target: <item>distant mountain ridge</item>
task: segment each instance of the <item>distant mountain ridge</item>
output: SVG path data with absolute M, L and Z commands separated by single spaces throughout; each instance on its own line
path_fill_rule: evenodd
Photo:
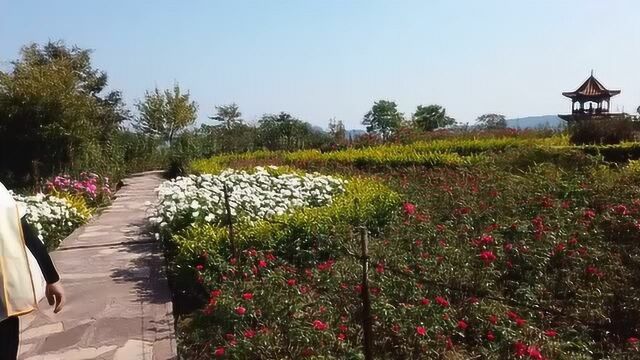
M 543 115 L 541 116 L 533 116 L 517 118 L 509 119 L 507 121 L 507 126 L 510 128 L 522 129 L 543 128 L 555 128 L 563 126 L 567 123 L 555 115 Z

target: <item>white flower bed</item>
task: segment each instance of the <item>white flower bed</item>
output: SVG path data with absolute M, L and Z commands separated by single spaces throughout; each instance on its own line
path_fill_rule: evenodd
M 24 206 L 26 210 L 26 219 L 28 223 L 34 227 L 40 240 L 47 244 L 55 246 L 61 241 L 63 237 L 70 233 L 78 226 L 88 220 L 81 214 L 64 199 L 40 193 L 32 196 L 25 196 L 13 194 L 14 199 L 17 201 L 19 206 Z
M 150 218 L 152 224 L 163 227 L 179 222 L 182 226 L 200 221 L 217 224 L 221 223 L 226 217 L 223 188 L 225 184 L 229 190 L 229 204 L 234 221 L 243 220 L 250 222 L 283 214 L 294 208 L 322 206 L 331 203 L 333 196 L 343 192 L 345 181 L 334 177 L 317 174 L 274 174 L 277 167 L 272 166 L 267 169 L 258 166 L 253 173 L 228 169 L 217 175 L 206 174 L 198 176 L 179 177 L 165 182 L 157 189 L 158 201 Z

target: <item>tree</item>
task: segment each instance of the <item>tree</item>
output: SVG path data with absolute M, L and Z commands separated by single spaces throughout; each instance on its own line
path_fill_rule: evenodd
M 0 161 L 1 175 L 4 181 L 23 183 L 39 176 L 49 176 L 53 173 L 78 167 L 83 158 L 101 156 L 113 136 L 130 116 L 118 91 L 105 92 L 108 78 L 105 72 L 93 68 L 91 61 L 91 51 L 75 47 L 68 47 L 62 42 L 49 42 L 43 45 L 33 43 L 22 48 L 19 59 L 11 62 L 11 69 L 6 72 L 0 71 Z
M 346 142 L 346 137 L 347 133 L 344 125 L 342 121 L 334 118 L 329 120 L 329 133 L 333 139 L 336 144 L 342 144 Z
M 243 123 L 242 118 L 242 114 L 239 110 L 239 106 L 234 103 L 226 105 L 215 106 L 216 111 L 216 115 L 209 117 L 211 119 L 217 121 L 221 123 L 220 125 L 227 129 L 230 129 L 238 125 Z
M 413 115 L 413 122 L 418 128 L 424 131 L 432 131 L 438 128 L 454 125 L 456 120 L 446 115 L 446 109 L 436 104 L 425 106 L 419 105 Z
M 197 115 L 197 111 L 198 107 L 195 101 L 190 101 L 190 96 L 189 92 L 183 94 L 178 84 L 175 84 L 172 90 L 166 90 L 162 92 L 156 87 L 153 92 L 146 91 L 144 101 L 139 101 L 136 106 L 140 114 L 137 120 L 136 127 L 145 133 L 155 136 L 160 136 L 171 145 L 175 136 L 180 132 L 195 122 Z
M 403 119 L 403 113 L 398 112 L 396 102 L 385 100 L 380 100 L 375 102 L 372 108 L 364 117 L 362 124 L 365 125 L 368 132 L 378 133 L 382 135 L 383 139 L 388 139 L 390 135 L 398 129 L 402 123 Z
M 492 114 L 485 114 L 481 116 L 476 119 L 477 124 L 484 129 L 491 130 L 499 129 L 503 129 L 507 127 L 506 119 L 504 115 L 490 113 Z

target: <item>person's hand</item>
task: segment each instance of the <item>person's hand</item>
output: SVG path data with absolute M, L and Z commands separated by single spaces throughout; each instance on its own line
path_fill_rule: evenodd
M 51 284 L 47 284 L 45 291 L 45 294 L 48 301 L 49 305 L 53 306 L 55 303 L 54 314 L 60 312 L 63 308 L 65 301 L 65 297 L 64 290 L 59 280 L 58 282 Z

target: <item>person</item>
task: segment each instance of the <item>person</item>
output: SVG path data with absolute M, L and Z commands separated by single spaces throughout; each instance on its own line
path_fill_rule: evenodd
M 13 197 L 0 182 L 0 360 L 13 360 L 17 359 L 19 344 L 19 316 L 27 314 L 37 309 L 37 303 L 42 297 L 46 297 L 50 305 L 54 306 L 54 313 L 61 312 L 65 302 L 65 296 L 59 275 L 43 243 L 38 237 L 33 227 L 28 224 L 25 218 L 26 211 L 14 201 Z

